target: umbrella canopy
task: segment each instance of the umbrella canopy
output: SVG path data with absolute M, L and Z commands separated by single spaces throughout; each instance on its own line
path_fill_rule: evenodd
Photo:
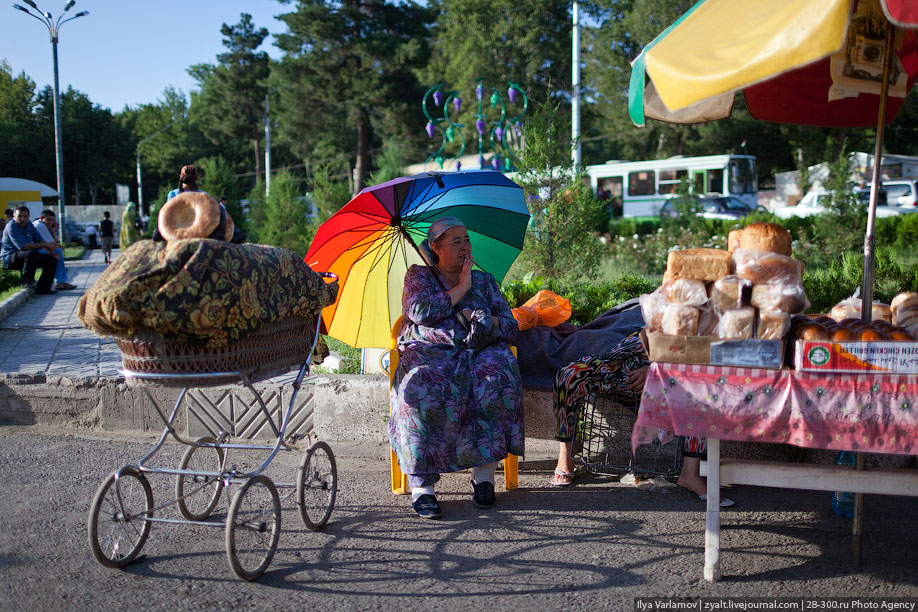
M 875 124 L 880 103 L 883 49 L 888 18 L 913 29 L 918 23 L 918 9 L 907 0 L 769 0 L 702 0 L 648 45 L 633 62 L 629 95 L 629 113 L 635 125 L 644 126 L 645 116 L 675 123 L 695 123 L 723 118 L 731 115 L 735 91 L 743 91 L 750 114 L 760 120 L 794 124 L 824 126 L 867 127 Z M 890 95 L 885 118 L 887 124 L 896 116 L 907 92 L 918 76 L 915 30 L 898 29 L 894 44 L 894 56 L 890 74 Z
M 529 216 L 521 187 L 496 170 L 480 170 L 438 174 L 427 173 L 401 178 L 364 189 L 319 227 L 304 261 L 315 269 L 332 272 L 338 275 L 340 287 L 337 301 L 322 312 L 329 335 L 355 347 L 385 347 L 389 345 L 391 328 L 402 312 L 401 299 L 405 274 L 410 265 L 425 263 L 417 249 L 432 222 L 443 215 L 461 218 L 468 230 L 476 266 L 501 280 L 521 251 Z
M 877 133 L 864 251 L 863 318 L 870 321 L 874 276 L 874 227 L 885 124 L 893 120 L 918 75 L 918 46 L 914 29 L 918 24 L 918 4 L 911 0 L 733 0 L 702 0 L 648 45 L 633 62 L 629 96 L 629 113 L 635 125 L 644 126 L 645 116 L 675 123 L 698 123 L 730 116 L 736 91 L 742 90 L 751 116 L 761 120 L 804 125 L 860 127 L 876 125 Z

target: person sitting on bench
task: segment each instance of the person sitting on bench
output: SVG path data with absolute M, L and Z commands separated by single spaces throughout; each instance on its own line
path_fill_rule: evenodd
M 42 241 L 35 228 L 29 221 L 29 209 L 25 206 L 18 206 L 13 213 L 13 221 L 5 226 L 0 244 L 0 261 L 5 269 L 22 271 L 21 279 L 24 284 L 36 287 L 35 294 L 46 295 L 57 293 L 51 287 L 57 263 L 56 257 L 50 254 L 41 252 L 42 248 L 49 252 L 59 247 L 59 243 Z M 40 269 L 42 273 L 35 285 L 35 272 Z

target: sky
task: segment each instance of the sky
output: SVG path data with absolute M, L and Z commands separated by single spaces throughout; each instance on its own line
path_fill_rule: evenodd
M 86 94 L 94 104 L 119 112 L 125 107 L 157 102 L 169 85 L 187 94 L 197 87 L 185 68 L 198 63 L 217 63 L 216 56 L 224 51 L 221 24 L 235 25 L 243 12 L 251 14 L 256 28 L 266 27 L 270 33 L 260 49 L 276 59 L 282 55 L 274 45 L 273 35 L 286 31 L 286 26 L 273 16 L 292 11 L 293 4 L 282 5 L 275 0 L 83 0 L 78 0 L 66 16 L 89 10 L 89 15 L 65 23 L 60 27 L 58 47 L 58 69 L 61 92 L 69 86 Z M 36 84 L 36 91 L 53 83 L 52 49 L 47 29 L 43 23 L 12 7 L 14 2 L 27 7 L 23 0 L 7 0 L 0 9 L 0 58 L 9 64 L 15 77 L 24 71 Z M 33 0 L 42 11 L 50 11 L 55 22 L 66 4 L 66 0 Z

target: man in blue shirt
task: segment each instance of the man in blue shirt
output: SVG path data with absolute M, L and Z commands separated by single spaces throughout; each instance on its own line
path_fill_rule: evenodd
M 48 243 L 55 243 L 54 233 L 57 228 L 56 214 L 50 210 L 45 210 L 40 214 L 40 218 L 32 222 L 37 232 L 40 241 Z M 65 265 L 63 251 L 60 247 L 51 251 L 42 248 L 42 253 L 48 253 L 54 256 L 57 260 L 55 276 L 57 283 L 54 288 L 57 290 L 65 290 L 76 289 L 76 286 L 68 282 L 69 277 Z
M 56 293 L 51 287 L 57 264 L 57 258 L 49 253 L 60 246 L 55 242 L 43 242 L 36 230 L 29 221 L 29 209 L 23 205 L 15 209 L 12 222 L 5 226 L 0 244 L 0 261 L 5 269 L 16 269 L 22 271 L 22 283 L 34 286 L 35 270 L 42 269 L 35 293 L 39 295 L 47 295 Z M 47 253 L 42 253 L 40 249 L 45 249 Z

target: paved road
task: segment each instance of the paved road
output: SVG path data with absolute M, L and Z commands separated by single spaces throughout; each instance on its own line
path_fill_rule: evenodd
M 918 596 L 918 532 L 914 528 L 918 505 L 916 498 L 867 497 L 867 546 L 860 570 L 849 564 L 849 522 L 831 515 L 828 493 L 737 487 L 729 492 L 740 504 L 723 515 L 723 583 L 702 583 L 704 513 L 702 503 L 675 489 L 644 490 L 620 484 L 607 477 L 587 476 L 569 491 L 546 487 L 547 472 L 522 472 L 520 490 L 498 494 L 498 507 L 487 512 L 473 508 L 465 474 L 447 475 L 438 487 L 445 515 L 442 521 L 424 521 L 413 516 L 406 498 L 393 496 L 386 488 L 386 463 L 339 457 L 340 496 L 332 519 L 321 534 L 306 531 L 290 501 L 285 502 L 279 553 L 259 583 L 237 580 L 226 563 L 223 529 L 156 524 L 140 560 L 124 570 L 105 569 L 90 556 L 84 526 L 93 494 L 105 475 L 127 461 L 136 461 L 151 445 L 150 438 L 114 439 L 110 435 L 69 433 L 31 428 L 0 427 L 0 610 L 133 610 L 292 609 L 535 610 L 631 610 L 636 596 Z M 287 454 L 274 461 L 271 474 L 289 479 L 299 457 Z M 164 477 L 152 479 L 156 504 L 169 498 L 174 485 Z M 178 462 L 180 449 L 169 448 L 167 461 Z

